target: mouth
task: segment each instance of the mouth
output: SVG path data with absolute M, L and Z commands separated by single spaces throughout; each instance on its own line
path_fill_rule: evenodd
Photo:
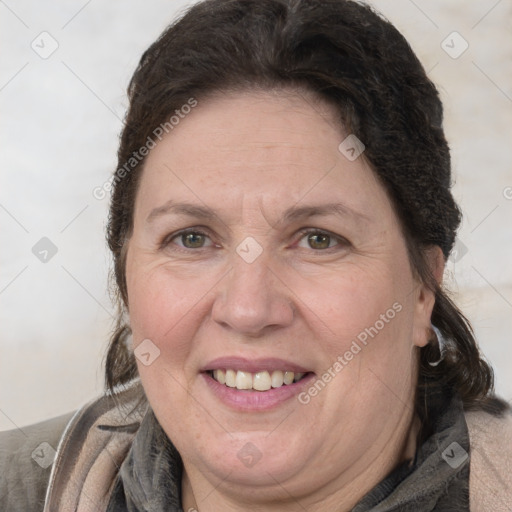
M 282 369 L 265 370 L 254 372 L 243 370 L 227 368 L 218 368 L 207 370 L 206 374 L 221 385 L 241 391 L 257 391 L 264 392 L 285 386 L 289 386 L 302 380 L 309 376 L 312 372 L 301 372 Z
M 237 356 L 219 357 L 205 364 L 200 370 L 204 382 L 209 393 L 226 406 L 233 410 L 245 412 L 256 412 L 271 411 L 287 403 L 294 403 L 293 399 L 314 379 L 315 373 L 308 368 L 291 361 L 273 357 L 249 359 Z

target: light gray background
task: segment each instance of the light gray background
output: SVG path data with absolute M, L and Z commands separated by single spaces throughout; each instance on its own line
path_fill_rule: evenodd
M 94 199 L 92 190 L 106 181 L 116 166 L 117 140 L 126 106 L 125 89 L 141 53 L 187 3 L 167 0 L 68 1 L 0 0 L 0 43 L 3 50 L 0 66 L 1 149 L 0 228 L 0 429 L 9 429 L 70 411 L 101 392 L 103 383 L 102 361 L 112 323 L 112 310 L 107 291 L 107 279 L 110 260 L 104 241 L 107 202 Z M 459 256 L 448 262 L 446 281 L 473 324 L 483 349 L 496 369 L 498 392 L 512 400 L 512 263 L 512 137 L 512 2 L 508 0 L 428 0 L 375 0 L 372 4 L 393 22 L 410 42 L 443 95 L 446 114 L 446 131 L 452 150 L 456 195 L 465 215 L 459 238 Z M 56 245 L 58 252 L 45 264 L 35 257 L 31 248 L 44 236 Z M 452 58 L 465 47 L 456 30 L 470 46 L 462 55 Z M 53 44 L 59 47 L 48 57 Z

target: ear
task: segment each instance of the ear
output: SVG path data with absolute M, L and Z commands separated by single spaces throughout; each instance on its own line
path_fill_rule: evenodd
M 425 283 L 419 283 L 416 299 L 413 332 L 413 342 L 415 346 L 422 347 L 426 346 L 429 341 L 431 333 L 431 317 L 435 301 L 435 293 Z M 440 247 L 436 246 L 431 246 L 426 251 L 426 257 L 429 268 L 432 275 L 438 284 L 442 283 L 445 262 L 443 253 Z

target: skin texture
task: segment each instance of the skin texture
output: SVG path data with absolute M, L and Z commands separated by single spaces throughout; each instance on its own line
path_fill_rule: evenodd
M 133 232 L 128 244 L 126 267 L 130 318 L 135 349 L 142 340 L 150 339 L 161 352 L 151 365 L 137 364 L 146 395 L 160 423 L 184 459 L 183 506 L 205 511 L 232 510 L 298 510 L 298 502 L 309 511 L 348 510 L 401 461 L 411 456 L 415 437 L 413 407 L 418 348 L 428 343 L 434 295 L 413 277 L 401 228 L 385 190 L 362 156 L 351 162 L 337 148 L 347 135 L 335 120 L 333 109 L 310 94 L 288 91 L 227 93 L 204 101 L 152 150 L 146 161 L 136 201 Z M 304 366 L 319 377 L 347 351 L 359 333 L 372 326 L 397 302 L 402 308 L 307 405 L 293 398 L 268 411 L 238 411 L 226 405 L 206 384 L 200 370 L 211 360 L 225 355 L 249 358 L 277 357 Z M 338 202 L 351 212 L 283 219 L 285 210 L 307 206 L 320 207 Z M 212 214 L 205 218 L 164 211 L 169 201 L 209 208 Z M 235 250 L 246 237 L 255 238 L 263 252 L 249 264 Z M 203 247 L 187 248 L 176 232 L 195 227 L 206 234 Z M 244 465 L 237 454 L 248 442 L 255 446 L 262 459 L 250 467 Z M 328 232 L 327 249 L 312 248 L 304 227 Z M 441 267 L 440 251 L 433 251 L 433 266 Z

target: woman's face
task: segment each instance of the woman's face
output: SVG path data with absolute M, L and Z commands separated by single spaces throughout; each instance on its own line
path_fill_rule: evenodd
M 187 476 L 209 482 L 204 496 L 213 488 L 244 492 L 247 499 L 299 497 L 359 482 L 359 489 L 371 488 L 373 472 L 387 473 L 402 456 L 411 423 L 416 374 L 417 348 L 427 343 L 433 297 L 412 275 L 403 234 L 386 192 L 352 142 L 347 136 L 337 125 L 330 107 L 305 94 L 246 92 L 202 102 L 149 152 L 136 199 L 133 233 L 129 241 L 126 265 L 130 318 L 138 367 L 145 392 L 158 420 L 183 457 Z

